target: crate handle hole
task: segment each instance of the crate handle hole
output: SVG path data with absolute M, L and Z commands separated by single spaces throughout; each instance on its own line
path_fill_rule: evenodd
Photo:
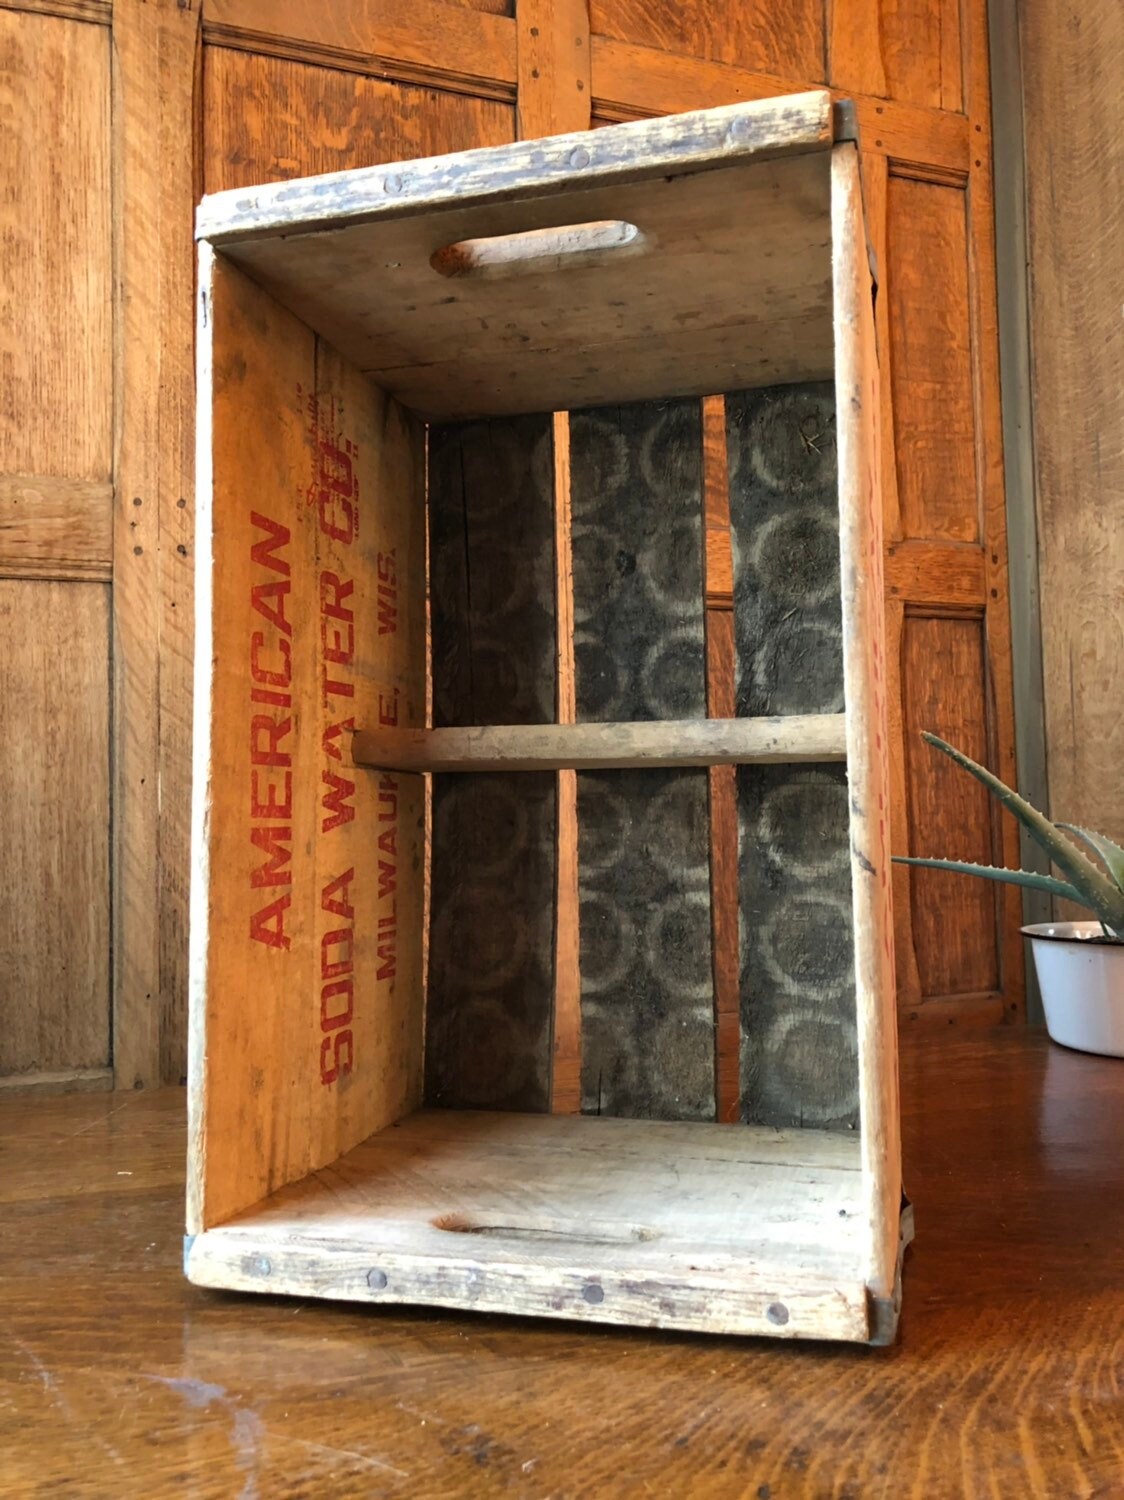
M 624 254 L 636 254 L 648 248 L 647 238 L 635 224 L 619 220 L 600 220 L 580 224 L 530 230 L 507 235 L 462 240 L 439 249 L 430 258 L 431 267 L 445 278 L 470 277 L 491 279 L 533 271 L 545 272 L 571 266 L 598 264 Z
M 431 1221 L 434 1228 L 447 1232 L 533 1240 L 564 1240 L 594 1245 L 632 1244 L 649 1242 L 659 1238 L 657 1231 L 647 1227 L 629 1224 L 600 1224 L 590 1229 L 576 1227 L 573 1222 L 546 1218 L 529 1218 L 516 1222 L 494 1222 L 458 1212 L 438 1216 Z

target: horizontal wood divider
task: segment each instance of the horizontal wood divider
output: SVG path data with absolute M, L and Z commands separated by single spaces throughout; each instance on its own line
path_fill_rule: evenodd
M 677 54 L 596 35 L 591 40 L 593 112 L 602 121 L 621 121 L 644 115 L 655 116 L 802 91 L 824 85 L 775 77 L 727 64 Z M 970 125 L 965 115 L 834 90 L 834 98 L 854 98 L 863 151 L 874 151 L 901 162 L 936 165 L 965 176 L 970 168 Z
M 984 547 L 973 544 L 918 540 L 895 542 L 886 548 L 884 559 L 886 596 L 909 604 L 929 604 L 949 606 L 981 606 L 988 600 Z
M 109 482 L 68 479 L 51 476 L 14 476 L 0 476 L 0 578 L 108 582 L 112 581 L 113 487 Z
M 576 770 L 838 761 L 845 759 L 845 715 L 827 714 L 761 718 L 471 727 L 424 730 L 357 730 L 351 750 L 356 765 L 407 773 Z
M 0 8 L 50 16 L 108 26 L 112 24 L 112 0 L 0 0 Z
M 941 604 L 953 607 L 981 606 L 987 602 L 986 558 L 983 546 L 975 544 L 926 540 L 906 540 L 887 545 L 884 559 L 886 595 L 907 604 Z M 729 533 L 716 526 L 708 526 L 706 536 L 707 578 L 707 607 L 712 608 L 733 608 L 733 585 Z
M 0 1077 L 0 1099 L 28 1095 L 56 1095 L 66 1093 L 111 1091 L 113 1086 L 113 1068 L 105 1066 L 25 1073 Z
M 309 5 L 303 0 L 204 0 L 203 27 L 205 42 L 235 49 L 510 102 L 516 98 L 517 62 L 515 20 L 433 0 L 350 0 L 346 5 Z

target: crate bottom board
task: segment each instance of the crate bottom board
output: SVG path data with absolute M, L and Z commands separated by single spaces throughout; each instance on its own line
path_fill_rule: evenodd
M 707 1332 L 869 1341 L 872 1317 L 866 1288 L 859 1138 L 853 1134 L 585 1117 L 422 1110 L 371 1137 L 331 1165 L 277 1192 L 254 1208 L 187 1240 L 187 1275 L 198 1286 L 373 1303 L 402 1303 Z

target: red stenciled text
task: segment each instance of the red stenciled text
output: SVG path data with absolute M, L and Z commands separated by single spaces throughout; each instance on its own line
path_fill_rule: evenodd
M 356 446 L 336 432 L 331 408 L 309 396 L 307 403 L 308 429 L 317 456 L 315 476 L 306 493 L 307 503 L 316 510 L 318 532 L 327 542 L 322 551 L 332 561 L 318 572 L 318 673 L 324 726 L 321 737 L 322 760 L 319 830 L 328 860 L 338 841 L 338 832 L 356 819 L 356 781 L 350 772 L 349 738 L 355 727 L 356 588 L 346 560 L 359 532 L 359 486 L 355 470 Z M 326 882 L 320 894 L 321 921 L 319 986 L 320 1074 L 322 1084 L 330 1085 L 351 1072 L 354 1064 L 355 948 L 355 910 L 360 882 L 353 864 Z
M 291 904 L 292 870 L 292 623 L 286 611 L 291 587 L 291 568 L 286 552 L 292 538 L 288 528 L 255 511 L 250 515 L 255 537 L 251 544 L 250 604 L 255 626 L 249 638 L 250 691 L 249 734 L 250 766 L 249 789 L 250 837 L 253 850 L 250 883 L 256 899 L 250 920 L 250 939 L 271 948 L 290 949 L 285 920 Z
M 379 636 L 397 633 L 398 599 L 396 549 L 392 548 L 386 553 L 379 553 L 377 557 L 377 606 L 378 632 Z
M 380 982 L 395 978 L 397 970 L 398 932 L 397 880 L 398 870 L 398 804 L 399 782 L 387 773 L 379 778 L 377 793 L 377 825 L 379 830 L 377 842 L 378 900 L 376 977 Z
M 354 1009 L 354 929 L 355 911 L 351 895 L 355 872 L 353 866 L 328 882 L 321 892 L 321 910 L 333 919 L 333 925 L 322 934 L 320 943 L 320 1026 L 322 1037 L 320 1053 L 320 1075 L 323 1084 L 333 1084 L 340 1076 L 350 1073 L 353 1059 L 353 1033 L 351 1027 Z

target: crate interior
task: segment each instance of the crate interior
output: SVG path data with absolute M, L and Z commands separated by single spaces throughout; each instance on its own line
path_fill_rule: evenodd
M 738 870 L 734 901 L 713 881 L 712 776 L 706 767 L 619 768 L 576 772 L 576 831 L 564 821 L 565 786 L 555 770 L 434 774 L 425 1080 L 430 1105 L 706 1121 L 718 1114 L 715 949 L 736 928 L 738 1035 L 720 1037 L 738 1077 L 736 1118 L 773 1127 L 857 1129 L 858 1098 L 847 793 L 843 760 L 800 760 L 721 768 L 732 787 Z M 734 393 L 716 401 L 719 473 L 704 455 L 703 401 L 691 398 L 510 418 L 431 427 L 428 473 L 433 725 L 439 727 L 702 720 L 728 672 L 737 717 L 840 715 L 844 711 L 834 387 L 820 380 Z M 732 588 L 725 619 L 706 609 L 707 488 L 712 508 L 728 511 L 729 529 L 711 526 L 710 557 L 725 550 Z M 560 843 L 576 849 L 577 891 L 559 889 Z M 577 1095 L 559 1075 L 558 1053 L 581 1056 Z M 559 986 L 577 993 L 576 1014 L 555 1015 Z M 566 922 L 578 917 L 576 954 L 565 946 Z
M 223 431 L 245 465 L 302 426 L 309 452 L 377 450 L 356 490 L 378 535 L 355 596 L 355 631 L 368 655 L 346 723 L 387 747 L 352 768 L 311 766 L 312 778 L 355 777 L 360 825 L 347 855 L 375 893 L 344 939 L 316 916 L 320 966 L 363 956 L 367 1031 L 336 1056 L 331 1104 L 294 1062 L 289 1089 L 272 1090 L 267 1192 L 211 1191 L 188 1268 L 203 1283 L 595 1317 L 781 1333 L 823 1328 L 825 1297 L 846 1337 L 865 1337 L 868 1248 L 860 1151 L 848 805 L 844 744 L 829 150 L 754 165 L 486 211 L 487 241 L 562 225 L 641 224 L 644 254 L 591 253 L 581 262 L 446 274 L 445 250 L 480 241 L 481 212 L 464 209 L 318 234 L 257 237 L 222 247 L 213 287 L 216 456 Z M 632 763 L 568 770 L 563 730 L 521 769 L 472 769 L 425 747 L 471 727 L 682 724 L 712 717 L 816 723 L 820 753 L 800 744 L 732 766 Z M 718 948 L 736 965 L 734 1024 L 717 1024 Z M 306 383 L 265 376 L 307 334 Z M 306 487 L 272 457 L 255 481 L 290 495 Z M 736 1123 L 716 1123 L 721 1068 L 736 1077 Z M 207 1104 L 215 1137 L 226 1071 L 214 1067 Z M 714 832 L 720 779 L 730 829 L 720 856 Z M 327 883 L 318 905 L 344 911 L 352 891 Z M 245 1127 L 236 1068 L 225 1109 Z M 209 1056 L 225 1022 L 208 996 Z M 313 542 L 323 631 L 324 557 Z M 215 551 L 223 496 L 215 460 Z

